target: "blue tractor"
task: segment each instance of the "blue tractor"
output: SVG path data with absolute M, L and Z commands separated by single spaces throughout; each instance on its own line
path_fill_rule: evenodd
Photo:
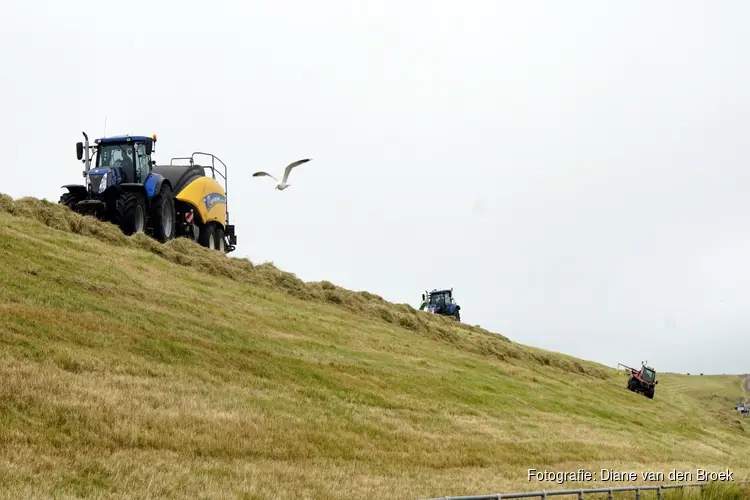
M 151 158 L 157 136 L 118 136 L 96 139 L 94 147 L 89 145 L 88 137 L 84 131 L 85 142 L 76 143 L 77 158 L 85 164 L 83 175 L 86 183 L 61 186 L 69 191 L 61 196 L 59 202 L 79 213 L 91 215 L 119 226 L 126 235 L 142 232 L 148 233 L 158 241 L 165 242 L 173 238 L 175 231 L 175 204 L 172 184 L 163 176 L 151 170 L 155 163 Z M 92 156 L 96 157 L 92 168 Z
M 422 303 L 419 310 L 426 310 L 430 313 L 453 317 L 455 320 L 460 322 L 460 311 L 461 307 L 457 304 L 453 296 L 453 289 L 439 290 L 435 289 L 431 292 L 422 294 Z

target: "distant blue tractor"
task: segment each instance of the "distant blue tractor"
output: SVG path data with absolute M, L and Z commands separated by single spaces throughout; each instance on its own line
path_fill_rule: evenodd
M 156 136 L 119 136 L 97 139 L 94 146 L 89 146 L 88 136 L 84 133 L 85 142 L 76 143 L 77 157 L 85 163 L 84 177 L 86 185 L 65 185 L 68 191 L 61 196 L 60 203 L 79 213 L 91 215 L 118 225 L 127 236 L 139 232 L 149 232 L 155 239 L 164 242 L 174 237 L 175 213 L 172 185 L 161 175 L 151 171 L 155 163 L 151 159 Z M 96 153 L 95 165 L 91 168 L 91 149 Z
M 460 321 L 460 307 L 452 296 L 453 288 L 442 290 L 435 290 L 422 294 L 422 303 L 419 310 L 423 310 L 426 308 L 427 312 L 445 316 L 452 316 L 456 321 Z

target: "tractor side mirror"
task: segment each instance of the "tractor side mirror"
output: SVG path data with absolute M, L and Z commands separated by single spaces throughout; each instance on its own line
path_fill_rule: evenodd
M 655 381 L 655 385 L 656 385 L 660 382 L 658 381 L 659 380 Z
M 153 141 L 151 140 L 147 140 L 145 144 L 145 151 L 147 156 L 151 155 L 152 154 L 153 146 Z
M 78 142 L 76 145 L 76 149 L 77 157 L 78 160 L 82 160 L 83 156 L 83 152 L 84 146 L 82 142 Z
M 424 302 L 425 298 L 425 294 L 422 294 L 422 299 Z

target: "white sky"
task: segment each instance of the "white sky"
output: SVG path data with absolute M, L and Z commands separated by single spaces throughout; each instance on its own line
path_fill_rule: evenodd
M 464 320 L 504 334 L 513 340 L 610 364 L 648 361 L 661 371 L 744 373 L 748 348 L 750 255 L 750 176 L 747 162 L 748 66 L 748 2 L 446 1 L 138 1 L 122 2 L 10 0 L 0 8 L 0 142 L 4 157 L 2 193 L 58 200 L 62 185 L 82 180 L 74 146 L 84 129 L 92 139 L 106 134 L 158 134 L 155 158 L 161 163 L 196 150 L 213 152 L 230 165 L 229 208 L 239 236 L 236 256 L 274 263 L 306 280 L 323 280 L 417 306 L 423 289 L 454 287 Z M 314 160 L 293 172 L 287 191 L 275 192 L 271 179 L 250 177 L 258 169 L 280 172 L 287 163 L 306 156 Z

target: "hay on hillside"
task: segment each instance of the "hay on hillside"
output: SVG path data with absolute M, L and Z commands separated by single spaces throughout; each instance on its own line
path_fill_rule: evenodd
M 450 343 L 472 352 L 504 361 L 517 359 L 601 378 L 608 376 L 601 368 L 585 366 L 575 359 L 561 355 L 538 354 L 511 342 L 504 336 L 492 333 L 482 328 L 457 322 L 452 319 L 417 310 L 409 304 L 392 304 L 380 296 L 365 291 L 353 292 L 326 281 L 316 282 L 305 282 L 292 273 L 283 271 L 268 262 L 256 266 L 246 258 L 232 258 L 201 246 L 185 238 L 178 238 L 162 244 L 143 234 L 126 237 L 116 225 L 75 213 L 60 204 L 29 197 L 14 200 L 8 195 L 0 194 L 0 212 L 37 221 L 53 229 L 94 238 L 107 244 L 145 250 L 176 264 L 197 269 L 211 275 L 221 276 L 237 281 L 284 292 L 298 299 L 323 303 L 385 322 L 437 341 Z

